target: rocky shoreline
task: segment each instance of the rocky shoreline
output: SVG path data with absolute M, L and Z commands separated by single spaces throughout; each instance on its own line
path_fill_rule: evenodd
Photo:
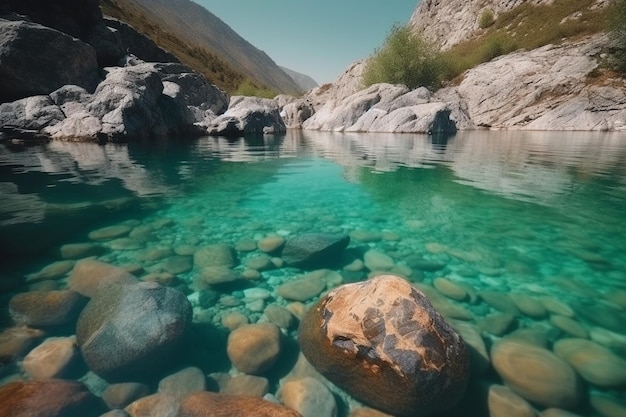
M 433 92 L 422 87 L 412 91 L 401 85 L 378 84 L 364 89 L 362 82 L 364 60 L 351 65 L 334 84 L 317 87 L 301 97 L 279 96 L 272 100 L 253 97 L 231 97 L 193 71 L 176 62 L 148 62 L 152 60 L 171 61 L 172 57 L 127 25 L 111 19 L 104 19 L 91 1 L 93 20 L 89 35 L 82 40 L 60 30 L 33 22 L 26 16 L 9 13 L 0 17 L 0 55 L 3 97 L 0 106 L 0 137 L 17 146 L 54 139 L 72 141 L 124 142 L 141 138 L 183 136 L 241 136 L 249 134 L 282 134 L 287 128 L 347 132 L 434 133 L 478 129 L 502 129 L 556 131 L 626 131 L 626 85 L 623 78 L 594 75 L 599 67 L 607 35 L 589 36 L 583 39 L 505 55 L 467 71 L 458 83 Z M 48 48 L 42 38 L 51 39 L 55 48 Z M 24 56 L 36 56 L 38 61 L 19 59 Z

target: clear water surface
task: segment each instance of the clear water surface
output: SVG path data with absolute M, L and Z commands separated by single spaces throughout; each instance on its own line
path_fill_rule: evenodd
M 140 265 L 144 274 L 161 272 L 159 261 L 140 255 L 152 248 L 202 247 L 214 243 L 236 244 L 277 234 L 287 238 L 307 232 L 351 233 L 351 248 L 373 248 L 394 258 L 396 271 L 423 288 L 429 286 L 440 276 L 464 286 L 471 295 L 486 291 L 527 295 L 534 299 L 556 299 L 573 310 L 573 321 L 622 360 L 626 357 L 626 139 L 624 134 L 594 133 L 467 132 L 446 138 L 418 135 L 348 134 L 290 131 L 285 137 L 262 137 L 231 140 L 221 138 L 105 146 L 56 142 L 23 150 L 0 149 L 0 245 L 3 257 L 0 273 L 0 303 L 4 311 L 0 322 L 5 329 L 12 325 L 5 308 L 14 293 L 32 290 L 23 280 L 60 259 L 59 249 L 63 244 L 89 241 L 88 232 L 116 224 L 152 227 L 151 238 L 135 246 L 113 240 L 100 243 L 109 249 L 98 259 L 118 266 Z M 290 304 L 275 293 L 276 287 L 307 272 L 285 267 L 262 272 L 259 279 L 217 290 L 218 296 L 231 301 L 200 308 L 192 289 L 187 292 L 194 305 L 194 320 L 223 329 L 222 318 L 236 310 L 244 313 L 251 322 L 264 321 L 263 306 Z M 519 315 L 511 328 L 496 336 L 480 323 L 486 317 L 500 312 L 477 296 L 459 302 L 442 296 L 445 303 L 470 315 L 464 319 L 476 325 L 488 350 L 494 341 L 519 328 L 541 328 L 551 341 L 572 336 L 572 330 L 554 324 L 547 315 L 540 319 Z M 601 395 L 625 406 L 626 388 L 585 385 L 586 395 Z M 275 394 L 280 380 L 293 364 L 293 352 L 280 356 L 284 364 L 268 374 L 271 394 Z M 242 289 L 257 286 L 271 292 L 260 308 L 246 303 Z M 193 269 L 168 278 L 168 285 L 191 288 L 198 272 Z M 345 272 L 340 264 L 336 270 L 341 276 L 328 286 L 367 278 L 368 270 Z M 347 416 L 356 403 L 349 396 L 338 394 L 340 416 Z M 0 384 L 25 377 L 18 365 L 0 374 Z M 204 372 L 231 371 L 230 364 L 216 361 L 204 367 Z M 586 402 L 575 412 L 582 416 L 600 415 Z M 477 380 L 501 383 L 496 373 L 489 371 Z M 66 276 L 56 277 L 48 288 L 64 288 Z M 242 265 L 259 251 L 238 253 Z M 225 345 L 214 346 L 216 357 L 224 358 Z M 478 406 L 464 415 L 485 415 L 485 410 Z M 288 339 L 295 340 L 296 328 L 285 331 Z

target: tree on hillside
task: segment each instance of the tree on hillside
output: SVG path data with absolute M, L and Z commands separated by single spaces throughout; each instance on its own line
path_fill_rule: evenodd
M 395 25 L 388 35 L 382 47 L 369 58 L 364 74 L 364 83 L 368 86 L 378 83 L 403 84 L 412 89 L 422 86 L 436 88 L 441 82 L 443 78 L 443 62 L 440 54 L 434 46 L 429 43 L 422 37 L 412 32 L 408 27 Z
M 614 0 L 612 4 L 612 9 L 610 14 L 611 18 L 610 23 L 610 34 L 613 39 L 616 50 L 614 54 L 615 64 L 616 69 L 626 73 L 626 0 Z

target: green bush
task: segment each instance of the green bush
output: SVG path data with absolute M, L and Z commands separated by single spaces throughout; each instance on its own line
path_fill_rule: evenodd
M 610 34 L 614 42 L 615 51 L 613 54 L 613 65 L 617 71 L 626 72 L 626 0 L 614 0 L 611 5 L 610 20 Z
M 484 9 L 481 14 L 478 21 L 478 24 L 481 29 L 485 29 L 491 26 L 495 23 L 495 18 L 492 10 L 490 9 Z
M 260 87 L 253 82 L 253 81 L 249 79 L 245 79 L 238 87 L 236 91 L 232 95 L 251 96 L 265 98 L 274 98 L 278 93 L 275 91 L 266 87 Z
M 444 62 L 436 48 L 421 37 L 411 32 L 409 28 L 398 25 L 394 25 L 387 37 L 382 47 L 369 58 L 364 74 L 364 82 L 366 86 L 378 83 L 403 84 L 412 89 L 422 86 L 435 88 L 439 86 L 444 76 Z

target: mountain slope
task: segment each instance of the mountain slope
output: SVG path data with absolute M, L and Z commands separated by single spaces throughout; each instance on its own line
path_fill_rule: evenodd
M 320 85 L 311 77 L 305 74 L 303 74 L 281 66 L 280 68 L 286 73 L 300 86 L 303 91 L 308 91 Z
M 124 7 L 137 10 L 157 27 L 153 29 L 155 33 L 161 36 L 171 35 L 181 40 L 190 48 L 205 49 L 222 59 L 245 76 L 263 85 L 282 93 L 297 93 L 301 91 L 298 85 L 264 52 L 253 46 L 239 35 L 220 19 L 201 6 L 189 0 L 105 0 L 104 2 L 114 2 Z

